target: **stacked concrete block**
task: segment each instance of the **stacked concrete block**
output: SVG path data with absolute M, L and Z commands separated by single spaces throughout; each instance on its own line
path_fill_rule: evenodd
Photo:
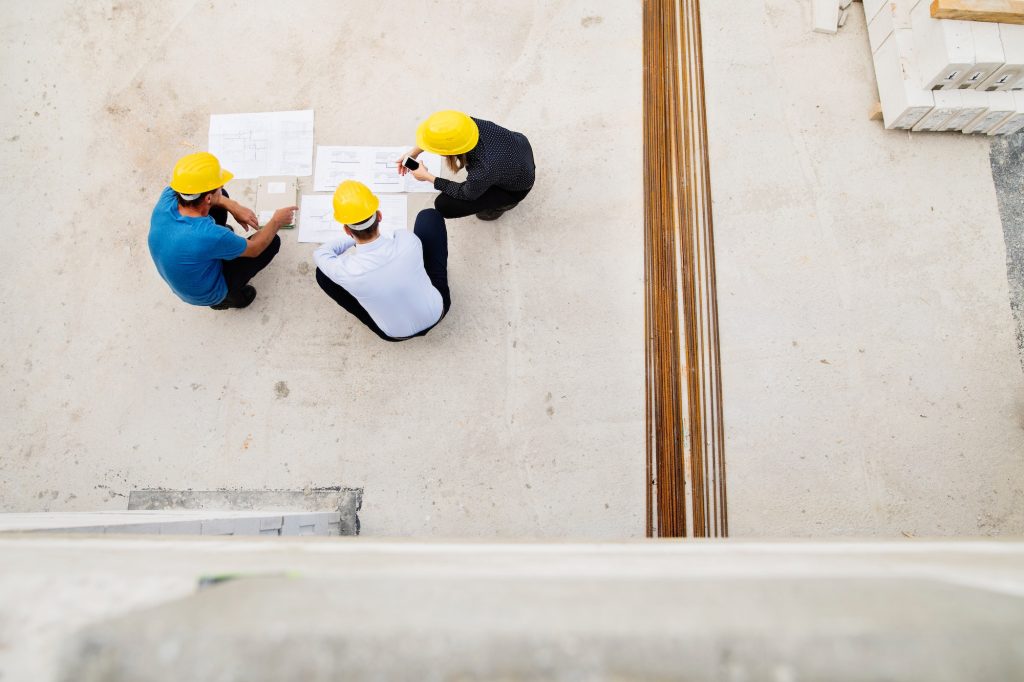
M 889 34 L 873 56 L 881 102 L 884 124 L 887 129 L 910 129 L 934 108 L 934 99 L 932 93 L 919 87 L 920 79 L 915 64 L 911 31 L 904 29 L 897 29 Z
M 988 94 L 989 100 L 988 107 L 985 112 L 981 114 L 965 126 L 962 132 L 966 134 L 977 133 L 987 133 L 1015 113 L 1016 105 L 1012 92 L 993 92 Z
M 875 69 L 883 120 L 886 128 L 919 131 L 955 131 L 995 135 L 1008 134 L 1024 128 L 1024 115 L 1013 92 L 1024 91 L 1024 26 L 931 18 L 929 0 L 866 0 L 863 4 L 868 25 L 868 36 Z
M 988 109 L 990 97 L 988 93 L 975 90 L 967 90 L 958 92 L 961 99 L 961 105 L 954 115 L 939 127 L 937 131 L 960 131 L 972 121 L 985 113 Z
M 1015 104 L 1013 113 L 988 132 L 989 135 L 1003 135 L 1015 133 L 1024 128 L 1024 93 L 1020 92 L 1012 92 Z

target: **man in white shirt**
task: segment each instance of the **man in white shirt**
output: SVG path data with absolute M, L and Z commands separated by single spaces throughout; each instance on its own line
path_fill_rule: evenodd
M 335 219 L 344 225 L 346 236 L 334 242 L 322 245 L 314 254 L 317 282 L 324 292 L 385 341 L 400 341 L 417 336 L 423 336 L 447 314 L 451 301 L 447 278 L 447 235 L 444 219 L 436 209 L 426 209 L 417 215 L 413 233 L 403 230 L 382 233 L 379 228 L 382 216 L 379 210 L 379 200 L 363 183 L 345 180 L 335 191 L 333 202 Z

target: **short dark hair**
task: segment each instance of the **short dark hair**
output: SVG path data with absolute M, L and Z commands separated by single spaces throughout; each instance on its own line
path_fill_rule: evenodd
M 373 224 L 366 228 L 357 230 L 353 226 L 349 225 L 349 229 L 357 235 L 360 239 L 364 239 L 372 237 L 376 235 L 382 218 L 377 213 L 377 217 Z
M 199 196 L 191 200 L 185 200 L 180 192 L 176 192 L 179 205 L 195 208 L 205 201 L 206 196 L 216 192 L 218 188 L 202 193 Z

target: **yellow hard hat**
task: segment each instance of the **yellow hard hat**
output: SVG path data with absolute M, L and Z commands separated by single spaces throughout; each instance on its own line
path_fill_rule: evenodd
M 472 150 L 477 144 L 479 137 L 479 130 L 475 121 L 467 115 L 461 112 L 451 110 L 437 111 L 419 125 L 416 132 L 417 146 L 426 151 L 447 156 L 458 155 Z
M 198 152 L 183 157 L 177 161 L 173 170 L 170 187 L 178 193 L 191 195 L 206 192 L 223 186 L 234 177 L 232 173 L 222 168 L 217 158 L 208 152 Z
M 337 222 L 351 226 L 357 226 L 375 216 L 379 206 L 379 200 L 365 184 L 352 180 L 346 180 L 339 184 L 335 191 L 333 198 L 334 216 Z M 361 227 L 356 229 L 365 229 Z

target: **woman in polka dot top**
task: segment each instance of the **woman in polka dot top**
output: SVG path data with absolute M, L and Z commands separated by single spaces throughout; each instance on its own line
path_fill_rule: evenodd
M 434 114 L 417 128 L 417 144 L 398 160 L 399 173 L 411 172 L 418 180 L 430 182 L 440 193 L 435 201 L 435 208 L 446 218 L 457 218 L 475 214 L 480 220 L 494 220 L 519 203 L 532 189 L 535 178 L 535 165 L 531 145 L 523 134 L 506 129 L 492 122 L 471 117 L 461 112 L 441 111 Z M 463 183 L 436 177 L 422 163 L 417 170 L 409 171 L 402 164 L 407 157 L 415 158 L 424 150 L 444 156 L 449 170 L 454 174 L 464 168 L 468 175 Z

